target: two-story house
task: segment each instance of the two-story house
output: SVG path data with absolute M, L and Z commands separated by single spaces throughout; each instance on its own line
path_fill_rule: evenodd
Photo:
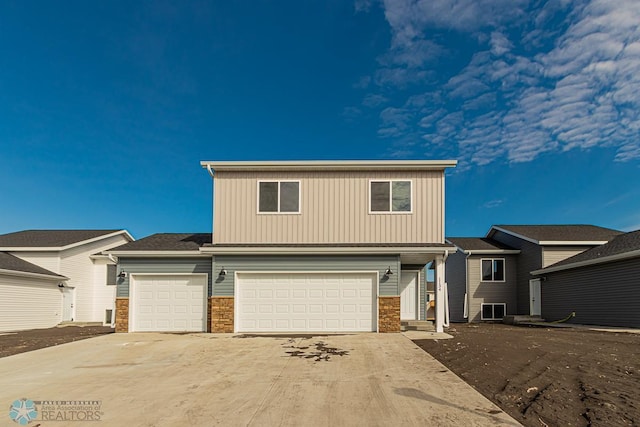
M 446 275 L 448 284 L 450 315 L 451 321 L 458 322 L 489 320 L 500 320 L 507 315 L 519 315 L 540 316 L 543 302 L 541 295 L 541 279 L 531 275 L 532 271 L 541 269 L 600 245 L 604 244 L 622 233 L 611 229 L 590 225 L 493 225 L 484 238 L 473 238 L 450 237 L 446 240 L 456 246 L 456 251 L 449 256 L 446 267 Z
M 206 162 L 200 164 L 212 175 L 214 188 L 213 233 L 208 240 L 201 234 L 179 235 L 156 235 L 109 251 L 119 259 L 118 312 L 116 316 L 118 331 L 166 330 L 195 330 L 217 332 L 243 332 L 400 331 L 401 320 L 425 319 L 427 312 L 425 266 L 433 261 L 435 273 L 436 329 L 442 331 L 444 320 L 444 267 L 446 256 L 455 248 L 444 241 L 444 170 L 456 166 L 456 161 L 334 161 Z
M 0 267 L 3 272 L 0 276 L 0 288 L 5 296 L 0 301 L 0 330 L 16 330 L 52 326 L 65 321 L 111 324 L 116 290 L 116 266 L 115 259 L 101 252 L 134 240 L 126 230 L 27 230 L 0 235 L 0 253 L 4 253 Z

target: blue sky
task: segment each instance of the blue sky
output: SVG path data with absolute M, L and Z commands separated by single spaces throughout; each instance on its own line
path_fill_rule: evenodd
M 626 230 L 640 229 L 640 4 L 637 0 L 551 1 L 500 0 L 256 1 L 201 2 L 41 2 L 3 1 L 0 5 L 0 233 L 33 228 L 126 228 L 137 238 L 156 232 L 211 231 L 211 180 L 199 160 L 392 159 L 458 159 L 459 167 L 447 173 L 447 235 L 484 235 L 492 223 L 588 223 Z

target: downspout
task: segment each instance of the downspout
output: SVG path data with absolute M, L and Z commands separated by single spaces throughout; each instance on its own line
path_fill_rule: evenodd
M 443 280 L 444 312 L 444 319 L 443 326 L 448 328 L 450 324 L 449 321 L 449 315 L 448 292 L 448 286 L 446 280 Z M 446 267 L 446 261 L 448 257 L 449 253 L 448 249 L 447 249 L 443 258 L 443 263 Z M 446 268 L 443 268 L 443 270 L 446 276 Z
M 471 251 L 467 251 L 467 255 L 465 258 L 465 288 L 464 305 L 463 318 L 467 319 L 469 322 L 469 287 L 468 268 L 468 264 L 469 258 L 472 254 Z
M 214 217 L 215 213 L 214 204 L 215 206 L 215 173 L 212 168 L 211 164 L 207 164 L 206 168 L 212 179 L 212 232 L 212 243 L 214 243 L 213 238 Z

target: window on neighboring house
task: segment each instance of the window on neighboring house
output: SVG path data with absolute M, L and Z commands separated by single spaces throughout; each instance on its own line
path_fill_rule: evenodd
M 375 213 L 410 213 L 412 210 L 412 185 L 411 181 L 405 180 L 389 180 L 381 181 L 377 180 L 375 181 L 370 181 L 370 212 Z
M 506 303 L 482 303 L 481 306 L 481 320 L 501 320 L 505 316 L 506 312 Z
M 481 259 L 482 273 L 482 281 L 486 282 L 488 281 L 501 282 L 505 281 L 505 259 Z
M 107 265 L 107 270 L 106 285 L 116 285 L 117 283 L 117 276 L 116 278 L 117 266 L 115 265 Z
M 300 181 L 260 181 L 258 193 L 258 213 L 300 213 Z

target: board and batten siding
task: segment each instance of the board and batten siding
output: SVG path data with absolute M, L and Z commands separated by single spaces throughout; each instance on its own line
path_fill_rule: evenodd
M 545 274 L 546 280 L 541 282 L 542 317 L 549 321 L 564 319 L 572 312 L 576 313 L 575 317 L 570 320 L 570 323 L 640 328 L 640 257 L 621 261 L 588 266 Z
M 234 296 L 234 276 L 236 271 L 247 272 L 255 271 L 294 272 L 303 272 L 378 271 L 380 280 L 378 296 L 398 296 L 398 283 L 400 272 L 400 257 L 392 255 L 374 256 L 224 256 L 220 255 L 215 257 L 215 262 L 213 266 L 213 296 Z M 394 273 L 385 278 L 384 274 L 389 266 Z M 217 275 L 223 266 L 227 275 L 221 276 Z
M 450 322 L 466 322 L 467 320 L 464 316 L 464 310 L 466 290 L 466 254 L 459 250 L 452 254 L 450 254 L 446 260 L 445 269 L 445 279 L 447 283 L 449 301 Z
M 130 275 L 138 273 L 157 274 L 176 274 L 203 273 L 207 274 L 208 282 L 208 290 L 207 295 L 211 295 L 212 275 L 212 258 L 131 258 L 119 257 L 118 262 L 118 273 L 123 271 L 127 273 L 127 277 L 117 281 L 117 297 L 129 297 Z
M 222 171 L 216 173 L 214 193 L 214 243 L 227 244 L 248 243 L 444 243 L 443 193 L 444 171 L 388 172 L 337 171 L 317 172 L 242 172 Z M 369 181 L 378 179 L 412 180 L 412 213 L 369 214 Z M 258 184 L 260 180 L 300 180 L 300 214 L 257 214 Z
M 586 250 L 591 248 L 594 246 L 543 246 L 542 251 L 542 267 L 546 267 L 585 251 Z
M 15 276 L 2 274 L 0 278 L 0 292 L 2 296 L 0 300 L 0 331 L 12 331 L 54 327 L 62 320 L 62 293 L 58 286 L 62 279 L 40 279 Z
M 516 258 L 512 255 L 472 255 L 467 258 L 467 279 L 469 282 L 469 290 L 468 294 L 469 302 L 469 322 L 476 322 L 481 321 L 481 309 L 483 303 L 506 303 L 506 314 L 510 315 L 516 314 L 517 304 L 517 277 Z M 481 260 L 489 258 L 496 259 L 505 259 L 505 282 L 486 282 L 482 281 L 481 265 Z

